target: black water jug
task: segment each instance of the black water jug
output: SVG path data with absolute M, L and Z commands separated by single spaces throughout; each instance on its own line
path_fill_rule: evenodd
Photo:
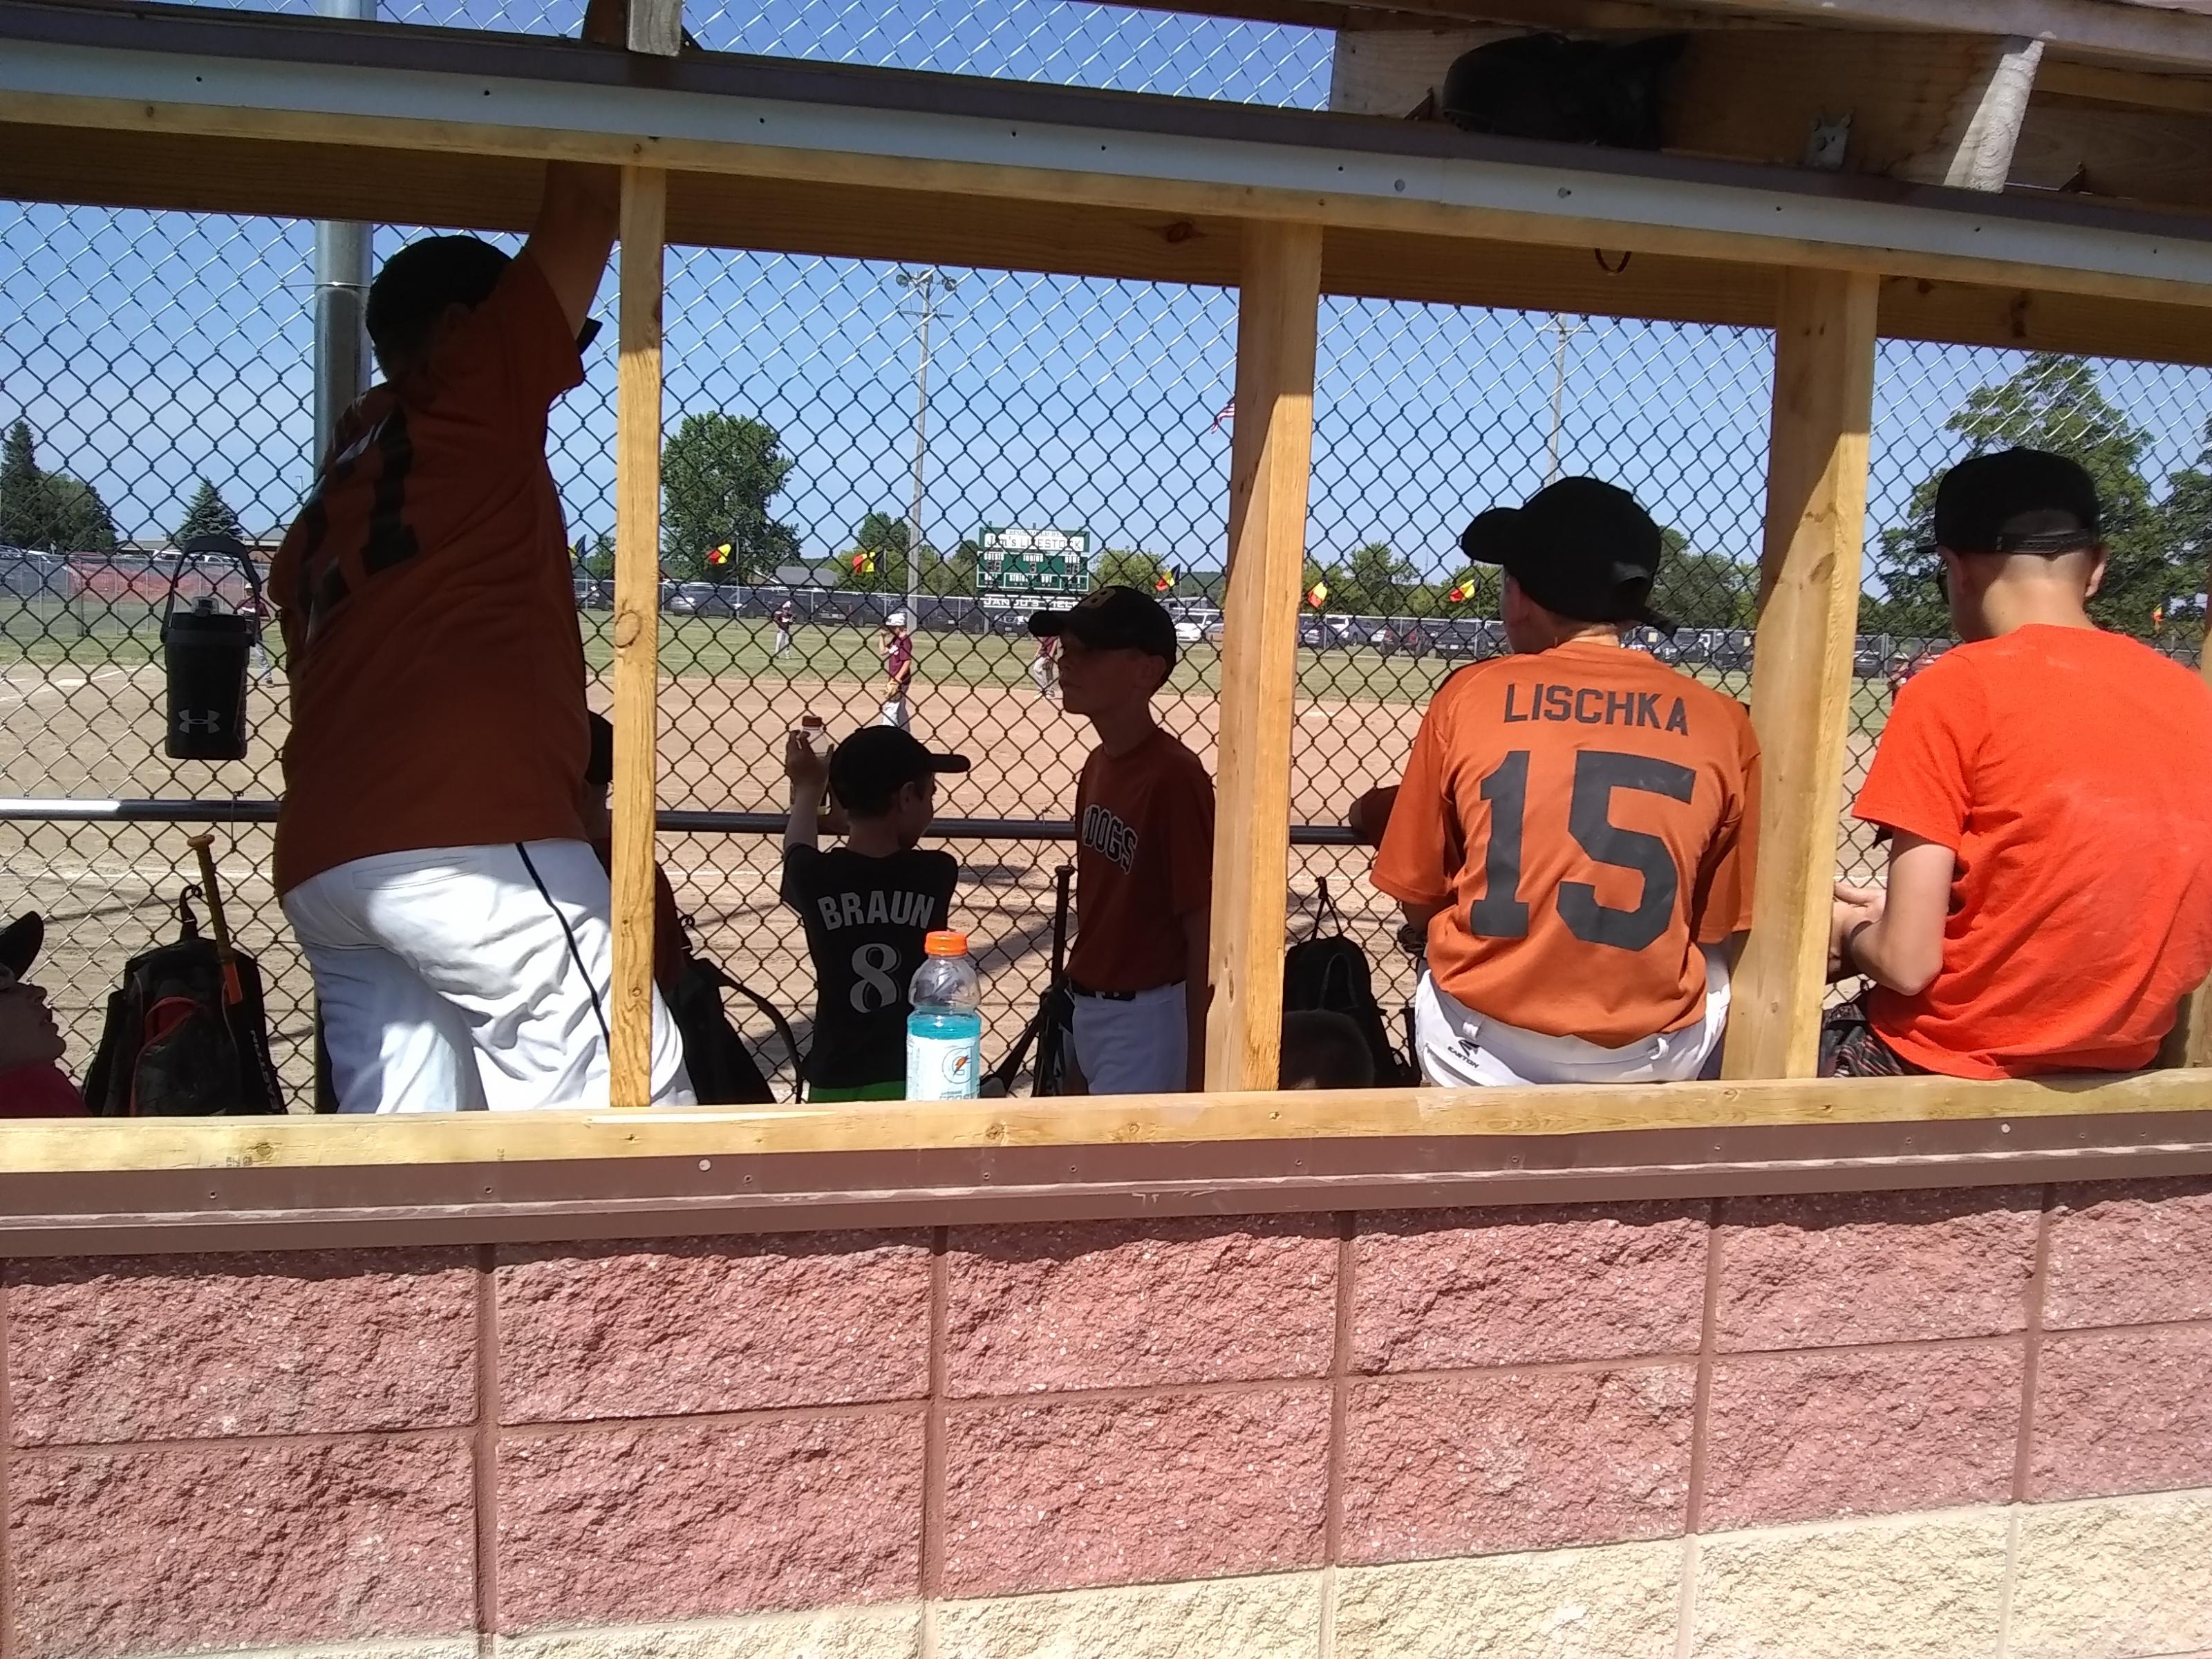
M 161 629 L 167 680 L 167 729 L 164 752 L 172 758 L 223 761 L 244 758 L 249 737 L 245 692 L 250 653 L 259 633 L 260 592 L 258 572 L 242 544 L 225 534 L 194 538 L 181 547 L 171 580 Z M 234 561 L 243 569 L 252 603 L 251 614 L 223 611 L 214 596 L 201 597 L 188 611 L 176 610 L 178 585 L 185 568 L 204 556 Z

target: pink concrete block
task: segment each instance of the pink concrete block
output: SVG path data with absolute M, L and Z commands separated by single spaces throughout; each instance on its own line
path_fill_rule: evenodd
M 2029 1497 L 2047 1499 L 2212 1486 L 2212 1325 L 2046 1336 L 2039 1357 Z
M 1714 1529 L 2003 1501 L 2010 1494 L 2021 1415 L 2024 1342 L 2019 1338 L 1968 1346 L 1820 1352 L 1717 1362 L 1711 1406 L 1703 1526 Z
M 1637 1204 L 1439 1211 L 1362 1218 L 1355 1247 L 1353 1365 L 1370 1373 L 1694 1352 L 1699 1345 L 1706 1270 L 1706 1205 Z
M 500 1610 L 501 1629 L 665 1620 L 915 1597 L 920 1591 L 923 1434 L 920 1408 L 510 1435 L 501 1443 Z
M 920 1397 L 928 1389 L 929 1255 L 925 1234 L 845 1232 L 503 1250 L 497 1273 L 502 1420 L 510 1423 L 666 1415 Z
M 966 1596 L 1237 1575 L 1322 1564 L 1331 1397 L 1325 1383 L 1274 1389 L 1000 1404 L 955 1409 L 947 1417 L 943 1579 L 945 1595 Z
M 466 1251 L 397 1249 L 19 1261 L 8 1264 L 9 1369 L 16 1444 L 74 1443 L 437 1426 L 473 1421 L 476 1316 L 473 1273 Z
M 1439 1379 L 1388 1379 L 1353 1384 L 1351 1393 L 1344 1497 L 1343 1559 L 1360 1563 L 1500 1553 L 1675 1535 L 1685 1528 L 1692 1446 L 1696 1367 L 1682 1363 L 1601 1370 L 1480 1374 Z
M 1723 1210 L 1717 1332 L 1723 1350 L 1773 1350 L 2004 1334 L 2024 1328 L 2039 1219 L 2039 1190 L 2019 1188 L 1728 1200 Z
M 1334 1337 L 1337 1230 L 1327 1217 L 1225 1221 L 1210 1218 L 957 1229 L 948 1253 L 947 1382 L 953 1395 L 1326 1375 Z
M 134 1449 L 17 1453 L 12 1464 L 10 1530 L 18 1652 L 25 1659 L 109 1659 L 112 1656 L 465 1632 L 473 1622 L 474 1528 L 469 1446 L 459 1436 Z
M 2212 1318 L 2212 1181 L 2198 1180 L 2101 1183 L 2060 1187 L 2052 1218 L 2043 1318 L 2047 1329 Z

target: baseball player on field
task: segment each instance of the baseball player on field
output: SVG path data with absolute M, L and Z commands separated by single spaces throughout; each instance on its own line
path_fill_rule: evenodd
M 885 696 L 882 704 L 880 724 L 906 732 L 911 728 L 910 690 L 914 671 L 915 649 L 907 612 L 901 611 L 891 612 L 878 641 L 884 658 Z
M 1664 623 L 1647 605 L 1662 550 L 1658 527 L 1627 493 L 1592 478 L 1569 477 L 1544 489 L 1520 508 L 1491 508 L 1469 525 L 1461 545 L 1471 561 L 1503 566 L 1504 629 L 1514 653 L 1464 668 L 1441 686 L 1425 714 L 1382 833 L 1372 879 L 1426 933 L 1427 964 L 1416 994 L 1416 1046 L 1425 1079 L 1440 1086 L 1692 1079 L 1717 1066 L 1729 1002 L 1729 969 L 1750 923 L 1760 757 L 1748 715 L 1734 700 L 1622 643 L 1626 629 Z

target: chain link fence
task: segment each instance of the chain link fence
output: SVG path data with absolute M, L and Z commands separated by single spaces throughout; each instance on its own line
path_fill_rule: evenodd
M 1024 591 L 978 592 L 1013 552 L 1058 533 L 1085 576 L 1152 586 L 1179 617 L 1185 653 L 1161 704 L 1168 725 L 1212 757 L 1237 311 L 1234 291 L 674 248 L 668 261 L 661 802 L 667 810 L 781 815 L 782 734 L 805 711 L 837 734 L 878 716 L 884 690 L 878 627 L 896 610 L 918 623 L 915 729 L 976 762 L 939 799 L 942 815 L 1028 829 L 949 842 L 988 988 L 987 1061 L 1012 1039 L 1042 985 L 1063 823 L 1088 734 L 1059 709 L 1022 631 Z M 1365 883 L 1366 854 L 1329 840 L 1354 796 L 1398 775 L 1430 691 L 1457 665 L 1503 649 L 1493 580 L 1458 560 L 1457 533 L 1473 512 L 1579 471 L 1630 487 L 1669 532 L 1659 606 L 1685 627 L 1642 646 L 1747 698 L 1773 345 L 1766 332 L 1328 298 L 1322 319 L 1306 605 L 1301 611 L 1289 927 L 1305 926 L 1324 883 L 1373 963 L 1387 1012 L 1411 991 L 1392 910 Z M 12 797 L 198 800 L 249 820 L 278 793 L 286 699 L 281 659 L 251 691 L 257 736 L 248 761 L 219 767 L 163 757 L 156 615 L 180 532 L 228 522 L 270 549 L 312 476 L 313 227 L 302 222 L 0 205 L 0 289 L 20 323 L 0 344 L 0 792 Z M 2122 523 L 2105 621 L 2194 659 L 2212 533 L 2212 375 L 2200 370 L 1890 342 L 1878 363 L 1867 592 L 1856 659 L 1849 784 L 1861 779 L 1897 685 L 1944 643 L 1945 623 L 1919 548 L 1929 482 L 1968 448 L 2029 441 L 2083 455 Z M 791 9 L 690 19 L 704 45 L 1300 105 L 1325 101 L 1328 34 L 1089 5 L 875 8 L 814 0 Z M 168 933 L 197 823 L 41 822 L 0 823 L 0 911 L 46 910 L 50 941 L 41 969 L 82 1069 L 125 957 Z M 779 840 L 759 828 L 663 835 L 660 851 L 701 946 L 807 1025 L 813 982 L 797 919 L 776 902 Z M 576 592 L 597 706 L 606 707 L 615 369 L 605 343 L 556 414 L 550 453 L 576 545 Z M 312 1066 L 312 986 L 268 887 L 269 828 L 250 820 L 222 827 L 221 868 L 241 943 L 262 957 L 280 1064 L 303 1107 Z M 577 7 L 390 12 L 418 20 L 573 32 Z M 1845 871 L 1872 875 L 1880 850 L 1847 824 Z M 380 260 L 412 233 L 378 228 Z

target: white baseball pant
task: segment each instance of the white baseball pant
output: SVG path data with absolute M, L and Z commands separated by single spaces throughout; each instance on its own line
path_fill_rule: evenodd
M 609 879 L 588 844 L 576 840 L 423 849 L 361 859 L 322 872 L 286 893 L 282 905 L 313 970 L 335 1091 L 347 1113 L 608 1106 L 611 946 Z M 656 992 L 653 1000 L 652 1073 L 654 1104 L 692 1104 L 678 1032 Z

